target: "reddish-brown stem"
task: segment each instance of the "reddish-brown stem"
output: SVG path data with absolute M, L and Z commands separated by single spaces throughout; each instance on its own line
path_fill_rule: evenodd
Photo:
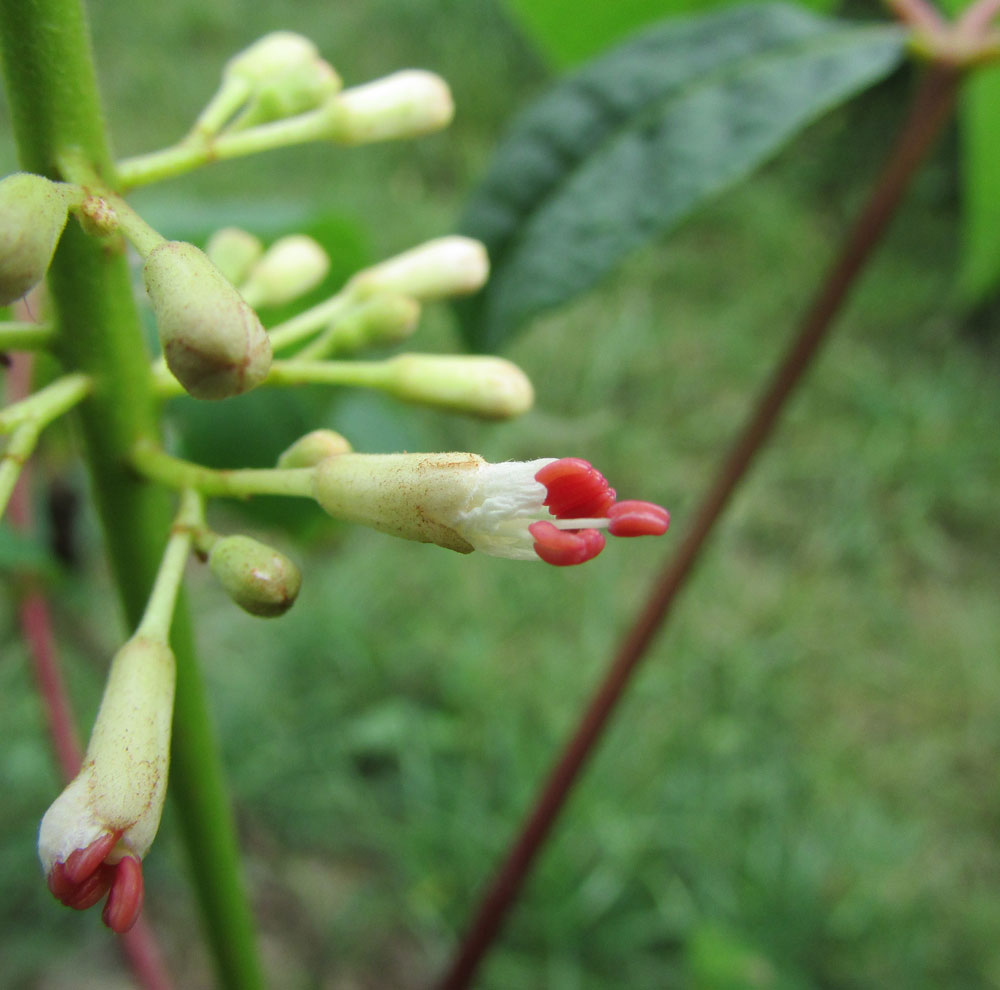
M 925 0 L 887 0 L 887 4 L 894 14 L 900 21 L 913 27 L 933 32 L 945 27 L 947 22 L 933 5 Z
M 34 577 L 29 576 L 23 582 L 18 603 L 19 621 L 42 701 L 54 750 L 63 778 L 68 782 L 76 776 L 81 764 L 83 751 L 56 652 L 47 598 Z M 156 936 L 145 918 L 140 917 L 132 929 L 119 938 L 120 947 L 138 984 L 146 990 L 171 990 L 172 984 Z M 30 464 L 22 469 L 7 507 L 8 517 L 14 529 L 28 531 L 32 524 L 30 500 Z M 30 388 L 32 355 L 20 354 L 12 357 L 7 382 L 7 397 L 10 402 L 28 396 Z
M 1000 0 L 979 0 L 964 11 L 960 17 L 958 23 L 959 30 L 971 37 L 978 37 L 985 32 L 1000 13 Z
M 665 621 L 673 601 L 687 579 L 724 508 L 775 425 L 791 393 L 803 377 L 862 268 L 880 240 L 915 171 L 952 112 L 959 76 L 952 68 L 933 65 L 925 77 L 889 157 L 862 212 L 801 323 L 792 342 L 697 510 L 691 528 L 675 554 L 655 581 L 650 594 L 613 659 L 607 673 L 540 792 L 534 806 L 485 895 L 440 986 L 441 990 L 462 990 L 469 986 L 481 961 L 493 943 L 529 871 L 629 681 Z

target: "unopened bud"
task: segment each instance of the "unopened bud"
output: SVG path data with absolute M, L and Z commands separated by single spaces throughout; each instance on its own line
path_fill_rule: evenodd
M 275 617 L 284 614 L 293 604 L 300 590 L 301 575 L 296 565 L 284 555 L 260 542 L 244 535 L 232 535 L 219 538 L 213 545 L 209 553 L 208 563 L 213 573 L 233 601 L 247 612 L 260 617 Z
M 81 226 L 89 235 L 99 237 L 106 237 L 115 233 L 120 229 L 120 222 L 117 212 L 111 203 L 102 196 L 92 195 L 85 198 L 77 211 L 77 217 Z
M 387 346 L 406 339 L 414 332 L 419 321 L 421 306 L 415 299 L 397 294 L 381 293 L 366 300 L 350 310 L 329 329 L 330 351 L 346 351 L 375 346 Z
M 312 289 L 321 282 L 328 272 L 330 263 L 327 254 L 318 242 L 305 235 L 290 235 L 275 242 L 251 268 L 241 289 L 244 296 L 256 305 L 279 305 L 297 298 Z
M 335 127 L 332 137 L 341 143 L 358 144 L 417 136 L 438 130 L 449 124 L 455 111 L 449 87 L 438 75 L 422 70 L 404 70 L 366 84 L 344 90 L 332 101 L 338 112 L 334 117 Z
M 479 241 L 459 235 L 452 235 L 432 240 L 360 272 L 351 279 L 347 288 L 359 294 L 387 292 L 410 296 L 421 301 L 429 301 L 475 292 L 486 282 L 489 272 L 489 261 L 485 248 Z
M 301 468 L 310 468 L 330 457 L 351 452 L 353 448 L 348 440 L 335 431 L 327 429 L 318 429 L 303 436 L 283 452 L 277 460 L 277 467 L 282 469 Z
M 277 31 L 264 36 L 229 60 L 224 69 L 224 79 L 240 78 L 254 88 L 262 82 L 293 70 L 318 58 L 318 51 L 314 43 L 304 36 L 288 31 Z
M 202 252 L 189 243 L 170 241 L 158 244 L 148 255 L 142 272 L 156 317 L 165 359 L 169 369 L 191 395 L 203 399 L 221 399 L 248 391 L 263 381 L 269 371 L 272 355 L 270 341 L 256 314 Z
M 386 380 L 381 387 L 399 399 L 493 419 L 511 418 L 527 411 L 533 404 L 534 394 L 531 382 L 520 368 L 505 359 L 488 356 L 445 356 L 403 353 L 385 362 Z
M 226 279 L 237 287 L 243 283 L 253 265 L 263 254 L 263 245 L 257 237 L 247 231 L 234 227 L 226 227 L 215 232 L 210 238 L 205 248 L 205 253 Z
M 23 296 L 45 276 L 66 221 L 69 203 L 64 188 L 41 176 L 25 173 L 16 173 L 0 181 L 0 306 L 7 306 Z
M 312 60 L 295 65 L 258 82 L 254 91 L 251 102 L 244 113 L 240 115 L 234 126 L 239 129 L 254 125 L 287 118 L 318 108 L 341 90 L 342 82 L 335 70 L 324 60 L 316 56 Z

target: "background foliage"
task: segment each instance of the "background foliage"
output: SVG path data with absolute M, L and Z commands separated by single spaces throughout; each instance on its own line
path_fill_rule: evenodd
M 996 309 L 965 315 L 953 301 L 961 187 L 953 138 L 926 170 L 828 350 L 729 516 L 564 820 L 481 983 L 485 987 L 986 987 L 1000 982 L 996 764 L 1000 755 L 999 578 Z M 423 986 L 439 968 L 475 897 L 660 559 L 660 545 L 610 547 L 596 564 L 569 573 L 456 555 L 296 515 L 289 527 L 272 504 L 249 523 L 295 551 L 307 576 L 300 602 L 288 617 L 267 625 L 238 614 L 198 569 L 192 573 L 199 634 L 238 808 L 268 968 L 277 987 Z M 539 408 L 513 425 L 463 423 L 354 394 L 255 408 L 255 395 L 225 404 L 217 435 L 178 401 L 175 419 L 203 460 L 233 457 L 234 424 L 253 414 L 267 431 L 252 457 L 263 464 L 307 423 L 334 423 L 362 449 L 474 448 L 493 459 L 576 453 L 594 460 L 622 490 L 670 505 L 678 531 L 862 194 L 913 81 L 906 71 L 817 125 L 759 175 L 628 260 L 615 278 L 534 325 L 507 350 L 535 379 Z M 460 112 L 452 130 L 416 144 L 345 151 L 312 147 L 222 166 L 141 194 L 140 206 L 170 236 L 194 237 L 235 221 L 268 236 L 305 227 L 335 250 L 340 272 L 453 228 L 506 122 L 551 79 L 547 53 L 497 4 L 483 0 L 372 0 L 366 5 L 182 0 L 129 15 L 104 0 L 91 4 L 107 108 L 120 154 L 150 149 L 179 135 L 212 90 L 223 59 L 277 26 L 304 31 L 352 83 L 409 64 L 431 67 L 451 80 Z M 10 987 L 114 986 L 118 963 L 97 917 L 61 911 L 40 883 L 33 845 L 38 818 L 58 788 L 12 613 L 0 611 L 0 701 L 6 737 L 0 753 L 0 864 L 7 890 L 0 912 L 0 967 Z M 103 668 L 121 636 L 87 514 L 77 521 L 77 562 L 52 580 L 60 640 L 84 724 L 94 715 Z M 168 808 L 162 837 L 148 863 L 149 914 L 161 930 L 180 986 L 205 986 L 208 973 Z M 428 350 L 461 346 L 450 312 L 431 312 L 417 342 Z M 52 444 L 38 479 L 84 487 L 62 444 Z M 8 127 L 1 126 L 0 166 L 15 167 Z M 249 524 L 236 510 L 219 528 Z

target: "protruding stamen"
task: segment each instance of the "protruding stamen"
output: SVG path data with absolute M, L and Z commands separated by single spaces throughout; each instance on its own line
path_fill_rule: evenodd
M 535 479 L 546 487 L 547 496 L 543 503 L 556 518 L 568 518 L 588 516 L 603 517 L 614 503 L 615 493 L 609 486 L 607 480 L 587 461 L 577 458 L 562 458 L 548 464 L 536 473 Z
M 101 900 L 107 892 L 113 880 L 114 868 L 102 864 L 87 878 L 78 886 L 70 897 L 62 901 L 65 905 L 76 910 L 86 910 Z
M 140 914 L 144 898 L 144 885 L 140 860 L 126 855 L 117 865 L 110 893 L 101 918 L 106 925 L 118 934 L 123 934 L 132 928 Z
M 593 529 L 587 529 L 575 531 L 563 531 L 548 521 L 539 521 L 531 524 L 528 528 L 534 540 L 534 550 L 540 559 L 555 566 L 569 566 L 583 563 L 597 556 L 605 546 L 605 539 L 602 533 Z
M 121 836 L 123 831 L 107 832 L 84 849 L 76 849 L 67 858 L 65 864 L 65 875 L 68 881 L 73 884 L 78 884 L 91 875 L 104 860 Z
M 647 535 L 662 535 L 669 527 L 670 515 L 667 509 L 653 503 L 633 500 L 626 500 L 617 503 L 610 508 L 607 514 L 610 521 L 608 527 L 610 533 L 615 536 L 628 537 Z

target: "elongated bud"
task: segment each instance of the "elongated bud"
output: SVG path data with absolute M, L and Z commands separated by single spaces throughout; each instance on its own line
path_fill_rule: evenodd
M 43 816 L 37 849 L 52 892 L 66 905 L 80 909 L 96 904 L 110 888 L 111 893 L 104 915 L 106 923 L 118 932 L 128 930 L 137 918 L 142 902 L 141 862 L 156 835 L 166 790 L 175 676 L 174 657 L 166 643 L 136 635 L 121 648 L 112 661 L 107 684 L 81 770 Z
M 297 298 L 312 289 L 322 281 L 329 269 L 329 259 L 322 246 L 312 238 L 305 235 L 292 235 L 278 239 L 250 269 L 241 290 L 246 299 L 257 305 L 279 305 Z
M 350 452 L 353 448 L 348 440 L 335 431 L 327 429 L 318 429 L 303 436 L 283 452 L 277 460 L 277 467 L 284 469 L 299 468 L 310 468 L 330 457 Z
M 63 187 L 41 176 L 25 173 L 15 173 L 0 181 L 0 306 L 9 305 L 23 296 L 45 276 L 66 221 L 69 206 L 67 193 Z
M 266 377 L 272 358 L 270 341 L 256 314 L 202 252 L 189 243 L 168 241 L 160 244 L 149 253 L 142 272 L 156 317 L 167 366 L 190 394 L 200 399 L 220 399 L 239 394 L 256 386 Z
M 360 295 L 378 292 L 386 292 L 409 296 L 424 302 L 475 292 L 486 282 L 489 274 L 489 262 L 484 246 L 476 240 L 458 235 L 452 235 L 432 240 L 356 274 L 348 284 L 348 289 Z
M 330 104 L 338 111 L 332 117 L 334 124 L 333 138 L 341 143 L 358 144 L 417 136 L 438 130 L 450 123 L 454 112 L 452 96 L 445 81 L 433 73 L 421 70 L 403 70 L 369 83 L 342 91 Z
M 385 362 L 388 380 L 381 387 L 399 399 L 493 419 L 503 419 L 521 415 L 532 407 L 534 397 L 532 384 L 520 368 L 505 359 L 488 356 L 445 356 L 403 353 Z
M 263 254 L 263 245 L 257 237 L 247 231 L 234 227 L 227 227 L 214 232 L 204 250 L 209 259 L 219 270 L 224 277 L 235 286 L 240 286 L 245 280 L 254 264 Z
M 284 614 L 294 603 L 301 586 L 301 573 L 290 559 L 267 545 L 244 535 L 232 535 L 219 538 L 212 546 L 208 560 L 212 572 L 235 603 L 251 614 L 262 617 L 274 617 Z

